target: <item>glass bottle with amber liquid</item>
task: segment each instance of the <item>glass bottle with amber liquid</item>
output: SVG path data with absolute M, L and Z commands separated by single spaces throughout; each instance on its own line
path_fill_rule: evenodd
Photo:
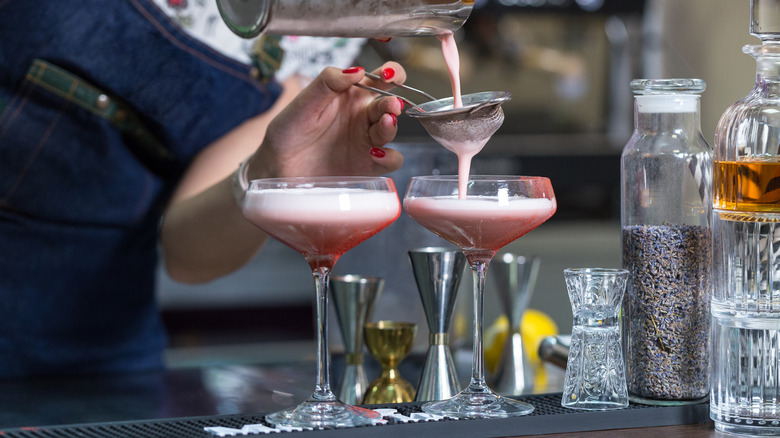
M 727 109 L 720 119 L 715 133 L 713 179 L 713 292 L 712 301 L 711 416 L 718 430 L 755 435 L 780 435 L 780 0 L 751 0 L 751 34 L 760 38 L 763 44 L 744 46 L 743 52 L 754 57 L 757 65 L 755 86 L 748 95 Z

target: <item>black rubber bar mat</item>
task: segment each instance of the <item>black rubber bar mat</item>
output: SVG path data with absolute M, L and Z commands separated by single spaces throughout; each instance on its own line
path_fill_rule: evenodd
M 296 437 L 333 438 L 382 437 L 394 438 L 428 436 L 445 436 L 449 438 L 486 438 L 543 434 L 703 423 L 709 421 L 709 403 L 680 406 L 653 406 L 630 404 L 626 409 L 607 411 L 585 411 L 568 409 L 561 406 L 561 394 L 550 394 L 521 396 L 516 398 L 530 403 L 536 408 L 530 415 L 504 419 L 479 419 L 461 420 L 447 419 L 411 422 L 405 422 L 387 417 L 389 423 L 363 427 L 279 432 L 275 431 L 267 435 L 288 435 Z M 177 418 L 161 420 L 96 423 L 11 429 L 0 431 L 0 436 L 18 438 L 60 437 L 119 438 L 193 438 L 204 438 L 222 436 L 265 436 L 265 433 L 252 432 L 243 426 L 260 424 L 268 426 L 264 421 L 263 414 Z M 407 403 L 394 405 L 366 406 L 372 408 L 392 408 L 405 417 L 421 412 L 420 406 L 424 403 Z

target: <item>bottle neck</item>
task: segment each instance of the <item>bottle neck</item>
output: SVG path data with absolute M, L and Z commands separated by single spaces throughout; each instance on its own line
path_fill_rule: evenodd
M 638 133 L 653 133 L 668 132 L 674 134 L 693 136 L 700 132 L 699 95 L 643 95 L 635 97 L 635 128 Z
M 780 95 L 780 57 L 760 57 L 756 58 L 756 89 L 761 90 L 763 93 L 771 95 Z
M 772 41 L 767 41 L 760 45 L 745 45 L 742 49 L 743 53 L 747 54 L 755 58 L 756 66 L 756 89 L 763 93 L 767 92 L 776 94 L 777 83 L 780 83 L 780 43 Z M 771 89 L 765 90 L 767 86 Z

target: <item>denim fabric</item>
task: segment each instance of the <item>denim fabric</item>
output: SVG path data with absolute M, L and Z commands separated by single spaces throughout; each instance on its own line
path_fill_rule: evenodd
M 280 93 L 277 84 L 264 85 L 250 76 L 250 67 L 230 60 L 187 36 L 148 0 L 49 0 L 42 2 L 23 0 L 0 0 L 0 229 L 0 377 L 48 373 L 93 372 L 160 368 L 165 337 L 154 295 L 154 282 L 158 223 L 165 204 L 188 164 L 199 151 L 240 122 L 267 109 Z M 165 176 L 154 172 L 134 154 L 126 136 L 111 123 L 68 99 L 24 78 L 34 58 L 40 58 L 88 81 L 90 85 L 120 99 L 139 116 L 144 127 L 175 156 L 175 164 Z

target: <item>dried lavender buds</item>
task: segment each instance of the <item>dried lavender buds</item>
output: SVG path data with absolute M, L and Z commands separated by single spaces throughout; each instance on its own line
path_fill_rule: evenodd
M 623 311 L 624 341 L 626 345 L 626 361 L 629 392 L 642 398 L 658 400 L 691 400 L 705 397 L 709 392 L 708 374 L 709 357 L 710 299 L 710 263 L 711 233 L 709 227 L 682 225 L 640 225 L 623 228 L 623 266 L 630 271 Z

